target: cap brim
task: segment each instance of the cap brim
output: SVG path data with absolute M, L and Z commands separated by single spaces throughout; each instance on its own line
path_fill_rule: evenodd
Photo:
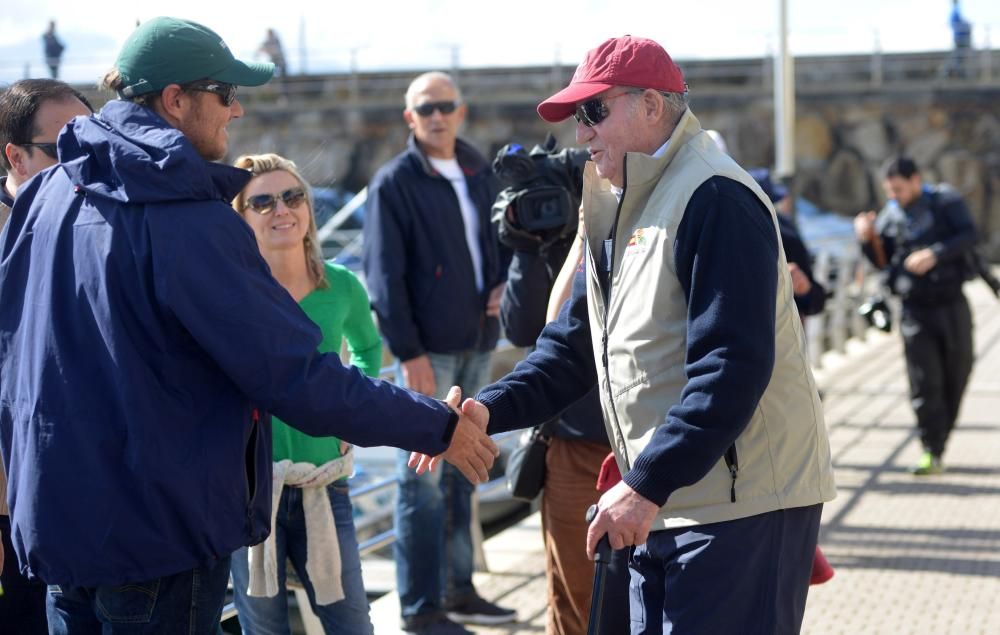
M 543 120 L 552 123 L 561 122 L 574 114 L 576 104 L 587 100 L 615 86 L 614 84 L 600 83 L 577 83 L 572 84 L 540 103 L 537 108 L 537 112 Z
M 233 64 L 223 71 L 212 75 L 211 79 L 229 84 L 250 87 L 263 85 L 273 77 L 274 71 L 274 64 L 267 62 L 254 62 L 248 63 L 235 59 Z

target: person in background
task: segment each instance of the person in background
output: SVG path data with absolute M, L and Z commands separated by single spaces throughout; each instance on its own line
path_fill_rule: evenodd
M 775 209 L 784 251 L 791 279 L 796 306 L 802 318 L 820 313 L 824 310 L 827 294 L 827 289 L 814 278 L 812 267 L 812 257 L 804 242 L 792 217 L 793 201 L 784 185 L 771 178 L 770 172 L 767 168 L 750 169 L 750 174 L 768 197 Z
M 56 34 L 56 25 L 54 20 L 50 20 L 48 27 L 42 37 L 45 62 L 49 69 L 51 78 L 56 80 L 58 77 L 61 58 L 65 48 L 64 44 Z
M 499 307 L 507 270 L 489 214 L 499 188 L 488 161 L 457 134 L 467 112 L 456 82 L 444 72 L 429 72 L 414 78 L 406 93 L 403 117 L 412 132 L 406 149 L 377 171 L 368 188 L 363 257 L 366 283 L 388 348 L 400 361 L 405 386 L 427 396 L 442 396 L 448 385 L 457 384 L 470 396 L 489 379 L 491 355 L 499 336 Z M 420 477 L 407 467 L 408 452 L 398 454 L 397 538 L 394 549 L 403 630 L 432 635 L 469 632 L 456 622 L 499 624 L 516 620 L 516 612 L 496 605 L 478 595 L 473 583 L 473 548 L 470 528 L 473 484 L 449 467 Z
M 244 633 L 266 635 L 289 633 L 285 560 L 291 563 L 327 635 L 369 635 L 372 631 L 347 481 L 353 470 L 354 456 L 351 445 L 335 437 L 313 437 L 291 427 L 276 417 L 272 419 L 273 490 L 272 533 L 262 545 L 235 551 L 231 567 L 240 622 Z M 233 206 L 253 230 L 257 244 L 275 279 L 284 287 L 323 334 L 319 352 L 339 353 L 346 339 L 352 364 L 369 376 L 378 376 L 383 346 L 371 315 L 367 293 L 355 275 L 343 266 L 322 262 L 310 189 L 293 162 L 274 154 L 240 156 L 233 164 L 255 175 L 233 201 Z
M 952 32 L 953 48 L 946 71 L 949 76 L 965 77 L 969 74 L 968 63 L 972 46 L 972 24 L 962 15 L 958 0 L 952 0 L 952 9 L 950 13 L 949 22 Z
M 282 82 L 287 76 L 287 67 L 286 60 L 281 41 L 276 31 L 272 28 L 268 28 L 265 39 L 259 48 L 258 52 L 265 54 L 275 67 L 275 74 Z
M 945 471 L 942 458 L 951 432 L 957 420 L 962 399 L 974 362 L 972 315 L 962 288 L 970 274 L 968 255 L 976 243 L 976 230 L 966 203 L 954 189 L 944 184 L 924 184 L 917 164 L 910 157 L 900 156 L 888 161 L 883 168 L 883 184 L 888 201 L 880 212 L 867 211 L 857 214 L 854 223 L 855 232 L 865 254 L 876 267 L 886 272 L 888 287 L 902 302 L 901 326 L 910 390 L 910 400 L 915 413 L 923 452 L 911 471 L 914 475 L 933 475 Z
M 598 502 L 600 494 L 596 486 L 603 462 L 611 451 L 597 393 L 595 388 L 555 419 L 544 424 L 543 433 L 548 437 L 548 448 L 545 454 L 545 479 L 541 496 L 541 513 L 548 592 L 546 635 L 585 635 L 590 611 L 594 566 L 586 557 L 587 509 Z M 553 321 L 570 295 L 574 275 L 581 262 L 584 244 L 582 224 L 577 224 L 577 233 L 565 240 L 554 241 L 541 248 L 535 242 L 511 240 L 509 232 L 500 231 L 501 240 L 508 240 L 514 252 L 508 273 L 508 281 L 501 302 L 501 320 L 506 336 L 515 346 L 532 347 L 546 323 Z M 607 632 L 625 632 L 628 628 L 628 584 L 627 553 L 616 550 L 605 584 L 602 627 Z M 574 206 L 579 206 L 582 172 L 578 170 L 573 175 L 576 182 L 570 196 Z M 520 231 L 513 208 L 509 207 L 503 222 Z
M 0 231 L 5 226 L 19 187 L 41 171 L 56 164 L 58 160 L 56 139 L 63 127 L 76 116 L 90 116 L 92 109 L 86 98 L 71 86 L 54 79 L 28 79 L 15 82 L 0 93 L 0 163 L 8 173 L 0 181 Z M 45 609 L 46 585 L 38 581 L 31 581 L 21 574 L 10 536 L 11 527 L 7 499 L 6 473 L 0 462 L 0 579 L 4 592 L 0 597 L 0 625 L 22 635 L 44 634 L 48 632 Z M 4 567 L 4 555 L 9 556 Z

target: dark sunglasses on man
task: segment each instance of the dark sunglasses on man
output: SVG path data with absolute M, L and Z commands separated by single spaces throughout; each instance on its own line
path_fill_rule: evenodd
M 642 90 L 629 90 L 612 96 L 592 99 L 578 105 L 574 114 L 576 120 L 588 127 L 593 127 L 605 120 L 611 114 L 606 102 L 625 95 L 642 93 Z
M 454 100 L 446 101 L 426 102 L 413 107 L 413 112 L 422 117 L 429 117 L 436 110 L 445 115 L 453 114 L 460 103 Z
M 297 209 L 306 199 L 306 193 L 304 189 L 300 187 L 295 188 L 291 188 L 276 194 L 259 194 L 252 196 L 246 198 L 245 209 L 250 209 L 261 215 L 265 215 L 270 213 L 276 209 L 278 200 L 282 200 L 288 209 Z
M 185 90 L 192 91 L 213 93 L 217 95 L 221 98 L 223 105 L 227 107 L 231 106 L 236 99 L 238 89 L 238 85 L 224 83 L 211 80 L 202 80 L 185 85 Z
M 36 147 L 49 157 L 58 161 L 57 145 L 55 142 L 45 143 L 31 143 L 15 144 L 24 147 Z

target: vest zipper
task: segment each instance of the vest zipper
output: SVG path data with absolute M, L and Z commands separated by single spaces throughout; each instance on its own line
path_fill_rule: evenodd
M 735 443 L 727 449 L 727 450 L 724 456 L 725 461 L 731 476 L 731 502 L 736 503 L 736 496 L 735 487 L 739 469 L 738 458 Z
M 602 340 L 602 362 L 607 380 L 607 387 L 609 408 L 614 418 L 614 424 L 624 444 L 624 436 L 614 403 L 614 398 L 611 386 L 608 353 L 608 320 L 612 288 L 614 264 L 615 241 L 618 224 L 627 186 L 627 162 L 623 162 L 623 183 L 621 196 L 618 202 L 614 221 L 611 229 L 610 244 L 610 252 L 608 256 L 607 291 L 605 299 L 605 307 Z M 631 462 L 626 454 L 626 462 L 631 470 Z

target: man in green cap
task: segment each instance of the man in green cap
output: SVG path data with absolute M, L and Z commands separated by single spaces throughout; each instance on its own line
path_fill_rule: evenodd
M 337 355 L 319 355 L 320 332 L 268 270 L 250 229 L 228 204 L 250 179 L 251 173 L 213 162 L 227 153 L 227 124 L 244 113 L 235 90 L 270 80 L 272 64 L 249 64 L 235 59 L 220 37 L 197 23 L 159 17 L 140 26 L 125 44 L 105 84 L 121 96 L 92 117 L 76 117 L 57 138 L 59 164 L 23 185 L 0 241 L 0 447 L 8 474 L 13 543 L 21 573 L 49 584 L 48 614 L 50 633 L 217 633 L 233 550 L 264 541 L 271 525 L 271 412 L 311 436 L 333 435 L 360 446 L 389 445 L 444 457 L 472 481 L 484 482 L 498 450 L 482 428 L 456 410 L 461 395 L 456 387 L 443 402 L 365 377 L 357 368 L 344 368 Z

